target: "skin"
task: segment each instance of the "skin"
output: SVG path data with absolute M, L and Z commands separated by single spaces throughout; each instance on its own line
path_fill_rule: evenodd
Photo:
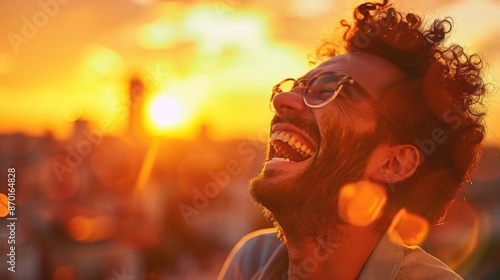
M 364 227 L 358 227 L 347 224 L 331 226 L 332 236 L 337 236 L 330 247 L 322 251 L 321 258 L 318 258 L 318 236 L 307 236 L 297 235 L 293 232 L 299 223 L 286 218 L 286 213 L 272 213 L 280 224 L 285 238 L 289 257 L 289 275 L 301 276 L 293 269 L 300 268 L 306 259 L 321 259 L 313 271 L 307 272 L 308 279 L 356 279 L 384 232 L 374 224 Z M 273 100 L 277 115 L 282 119 L 293 118 L 297 116 L 315 123 L 319 129 L 320 140 L 315 149 L 315 154 L 305 161 L 293 163 L 273 162 L 269 161 L 265 163 L 260 180 L 264 182 L 270 182 L 265 187 L 286 187 L 275 183 L 282 181 L 293 182 L 298 175 L 304 173 L 314 160 L 322 155 L 330 143 L 326 134 L 326 128 L 336 124 L 339 130 L 349 129 L 360 135 L 374 133 L 377 123 L 376 112 L 368 102 L 361 100 L 354 102 L 347 100 L 337 99 L 321 108 L 312 109 L 305 105 L 299 91 L 279 93 Z M 344 73 L 352 77 L 374 97 L 381 94 L 380 89 L 387 84 L 404 77 L 399 69 L 387 61 L 374 55 L 358 53 L 352 53 L 331 58 L 306 74 L 306 79 L 327 71 L 336 71 Z M 391 146 L 382 144 L 377 146 L 369 156 L 366 166 L 363 179 L 382 184 L 394 183 L 405 179 L 414 174 L 420 160 L 417 148 L 411 145 L 397 145 Z

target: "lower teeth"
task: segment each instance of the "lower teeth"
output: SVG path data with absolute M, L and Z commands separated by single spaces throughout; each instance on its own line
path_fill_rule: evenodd
M 291 162 L 291 160 L 287 158 L 276 158 L 276 157 L 272 159 L 272 161 L 279 162 Z

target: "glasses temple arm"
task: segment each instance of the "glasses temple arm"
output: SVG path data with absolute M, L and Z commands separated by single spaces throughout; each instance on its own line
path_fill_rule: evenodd
M 377 112 L 381 115 L 390 123 L 408 138 L 410 138 L 408 133 L 397 123 L 390 118 L 384 111 L 375 101 L 371 95 L 362 87 L 356 82 L 352 79 L 348 83 L 353 86 L 357 92 L 361 93 L 366 100 L 375 108 Z

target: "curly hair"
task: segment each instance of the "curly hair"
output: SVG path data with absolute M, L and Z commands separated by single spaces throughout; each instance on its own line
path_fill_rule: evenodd
M 353 17 L 354 22 L 350 24 L 344 20 L 339 23 L 346 29 L 343 35 L 343 45 L 339 45 L 333 38 L 323 42 L 316 52 L 316 57 L 321 60 L 346 52 L 351 53 L 360 52 L 373 54 L 386 59 L 398 67 L 406 76 L 405 80 L 387 87 L 378 99 L 380 106 L 405 129 L 408 135 L 400 135 L 381 119 L 376 132 L 389 137 L 391 144 L 412 144 L 420 150 L 421 162 L 415 174 L 410 178 L 394 186 L 394 192 L 389 195 L 389 209 L 396 210 L 403 207 L 424 217 L 432 223 L 440 222 L 445 215 L 447 207 L 456 195 L 458 189 L 470 181 L 481 154 L 481 143 L 484 137 L 484 118 L 483 98 L 487 91 L 485 82 L 482 77 L 483 60 L 479 54 L 468 55 L 462 46 L 456 45 L 445 46 L 444 43 L 452 28 L 452 18 L 446 18 L 432 22 L 428 27 L 424 27 L 420 17 L 412 13 L 404 14 L 396 10 L 385 0 L 381 3 L 363 3 L 355 9 Z

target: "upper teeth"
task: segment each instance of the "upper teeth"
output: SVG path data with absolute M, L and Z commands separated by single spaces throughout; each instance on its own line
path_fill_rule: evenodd
M 281 141 L 286 143 L 293 148 L 299 153 L 303 156 L 306 156 L 314 154 L 313 153 L 309 147 L 299 141 L 293 136 L 288 133 L 289 132 L 279 131 L 275 131 L 271 136 L 271 140 L 281 140 Z

